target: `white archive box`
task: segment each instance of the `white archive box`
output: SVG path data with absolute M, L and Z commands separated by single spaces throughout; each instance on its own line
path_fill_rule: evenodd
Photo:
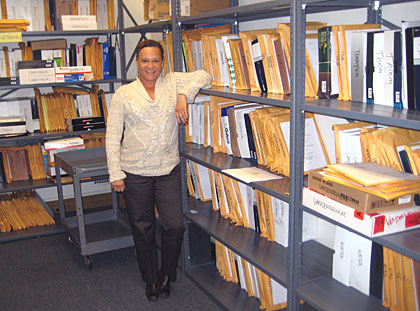
M 392 211 L 373 214 L 365 214 L 357 210 L 340 203 L 308 188 L 303 188 L 303 205 L 327 217 L 347 226 L 352 229 L 369 237 L 374 237 L 403 231 L 420 227 L 420 206 L 415 206 Z
M 84 149 L 84 142 L 82 138 L 78 136 L 74 137 L 54 140 L 50 140 L 45 142 L 44 145 L 45 150 L 48 152 L 48 161 L 50 162 L 54 162 L 54 154 L 61 152 L 73 150 Z

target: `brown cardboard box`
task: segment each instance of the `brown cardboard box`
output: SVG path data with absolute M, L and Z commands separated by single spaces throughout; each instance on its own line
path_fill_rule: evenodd
M 40 50 L 59 49 L 65 49 L 67 48 L 67 44 L 66 39 L 49 39 L 45 40 L 41 40 L 33 41 L 28 42 L 32 49 L 32 51 Z
M 181 16 L 189 16 L 211 11 L 227 8 L 229 7 L 229 0 L 214 0 L 210 1 L 194 0 L 180 0 Z M 144 10 L 144 20 L 157 20 L 170 19 L 171 17 L 170 0 L 143 0 Z
M 308 175 L 308 187 L 326 196 L 343 204 L 353 208 L 366 214 L 376 213 L 395 210 L 408 207 L 412 207 L 414 204 L 412 195 L 406 196 L 396 199 L 387 201 L 379 197 L 333 182 L 324 180 L 322 174 L 320 174 L 320 170 L 311 170 Z

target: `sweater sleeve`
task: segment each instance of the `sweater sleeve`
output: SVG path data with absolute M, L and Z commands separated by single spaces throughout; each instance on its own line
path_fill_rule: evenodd
M 110 182 L 112 182 L 123 179 L 127 176 L 125 174 L 121 169 L 120 157 L 121 153 L 121 141 L 124 128 L 124 94 L 120 91 L 117 90 L 111 101 L 110 106 L 107 123 L 106 136 L 106 148 L 107 162 Z
M 177 72 L 173 72 L 176 80 L 177 89 L 177 93 L 185 95 L 188 103 L 192 103 L 200 88 L 210 88 L 211 86 L 212 76 L 204 70 L 197 70 L 197 71 L 186 73 Z

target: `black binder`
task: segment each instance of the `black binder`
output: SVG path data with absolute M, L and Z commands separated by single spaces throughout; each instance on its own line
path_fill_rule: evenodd
M 401 31 L 395 31 L 394 34 L 394 101 L 394 107 L 399 108 L 403 108 L 402 97 L 402 49 Z
M 253 55 L 253 60 L 259 85 L 260 85 L 261 92 L 266 93 L 267 91 L 267 84 L 262 60 L 261 51 L 257 55 Z M 254 46 L 258 45 L 258 40 L 256 39 L 252 41 L 252 46 Z M 258 48 L 259 50 L 259 45 Z
M 374 32 L 369 32 L 367 33 L 367 37 L 366 70 L 366 103 L 371 104 L 375 103 L 374 102 L 373 89 L 373 78 L 374 66 L 373 59 L 374 55 L 374 50 L 373 46 L 374 42 Z

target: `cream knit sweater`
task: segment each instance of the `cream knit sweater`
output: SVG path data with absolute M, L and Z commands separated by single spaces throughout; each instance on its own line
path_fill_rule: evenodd
M 131 83 L 118 88 L 111 101 L 107 123 L 106 140 L 106 149 L 108 169 L 111 182 L 126 178 L 124 171 L 134 174 L 146 176 L 159 176 L 169 174 L 174 167 L 179 163 L 178 136 L 178 125 L 175 113 L 178 94 L 184 94 L 187 98 L 188 103 L 192 103 L 200 88 L 209 88 L 211 84 L 211 75 L 204 71 L 201 70 L 189 73 L 172 72 L 158 79 L 155 86 L 155 100 L 151 99 L 139 79 Z

